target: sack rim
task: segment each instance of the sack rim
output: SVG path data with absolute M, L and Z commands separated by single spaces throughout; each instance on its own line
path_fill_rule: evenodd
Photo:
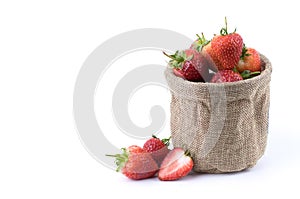
M 192 85 L 199 86 L 199 87 L 203 86 L 208 87 L 206 86 L 215 87 L 229 87 L 233 86 L 238 85 L 248 84 L 252 82 L 259 81 L 260 79 L 267 78 L 271 75 L 272 71 L 272 67 L 271 63 L 268 58 L 264 55 L 260 53 L 259 52 L 261 60 L 265 63 L 264 69 L 261 73 L 261 74 L 255 77 L 249 79 L 233 82 L 216 83 L 204 82 L 193 82 L 189 81 L 177 76 L 173 73 L 172 69 L 168 67 L 165 72 L 165 73 L 169 73 L 168 76 L 173 79 L 180 84 L 187 85 Z

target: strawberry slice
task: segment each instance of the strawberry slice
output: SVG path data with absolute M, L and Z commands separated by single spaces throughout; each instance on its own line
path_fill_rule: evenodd
M 166 181 L 177 180 L 189 174 L 193 167 L 193 161 L 188 152 L 186 152 L 181 148 L 174 148 L 173 150 L 169 152 L 165 159 L 163 161 L 161 165 L 161 167 L 158 174 L 158 178 L 163 181 Z

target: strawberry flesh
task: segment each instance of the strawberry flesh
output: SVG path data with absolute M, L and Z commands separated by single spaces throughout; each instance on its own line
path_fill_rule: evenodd
M 163 161 L 161 167 L 159 171 L 158 176 L 160 180 L 165 181 L 177 180 L 189 174 L 189 173 L 192 169 L 194 164 L 191 158 L 192 157 L 187 156 L 182 148 L 176 148 L 169 152 L 168 154 L 164 160 Z

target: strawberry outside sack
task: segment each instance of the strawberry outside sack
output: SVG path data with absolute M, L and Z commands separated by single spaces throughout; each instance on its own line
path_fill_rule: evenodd
M 170 123 L 171 127 L 171 133 L 174 147 L 180 147 L 190 151 L 194 161 L 194 170 L 197 172 L 216 173 L 237 172 L 254 166 L 264 153 L 266 147 L 267 141 L 269 117 L 270 91 L 270 85 L 272 69 L 271 63 L 265 56 L 261 55 L 261 60 L 265 63 L 261 74 L 253 78 L 237 82 L 223 83 L 198 83 L 187 81 L 174 75 L 172 69 L 167 68 L 165 72 L 165 76 L 171 92 L 171 103 L 170 107 L 171 115 Z

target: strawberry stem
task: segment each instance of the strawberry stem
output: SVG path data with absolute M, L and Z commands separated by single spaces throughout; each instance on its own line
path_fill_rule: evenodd
M 185 156 L 187 156 L 191 157 L 191 155 L 189 151 L 187 149 L 184 153 Z
M 171 136 L 169 138 L 165 138 L 161 140 L 166 146 L 169 146 L 170 142 Z
M 239 73 L 239 72 L 235 66 L 233 69 L 234 72 Z
M 252 72 L 250 70 L 246 70 L 242 72 L 241 75 L 243 78 L 244 79 L 248 79 L 258 75 L 262 72 L 258 71 Z
M 225 15 L 225 28 L 223 27 L 220 31 L 220 35 L 224 36 L 229 34 L 233 34 L 232 33 L 228 33 L 228 31 L 227 18 Z M 233 33 L 237 32 L 236 31 L 236 27 L 234 31 Z
M 225 29 L 224 27 L 220 30 L 220 34 L 223 36 L 228 35 L 227 22 L 227 17 L 225 17 Z
M 163 54 L 171 59 L 173 59 L 173 57 L 165 52 L 163 50 Z
M 195 35 L 198 37 L 196 45 L 197 45 L 196 49 L 198 52 L 202 51 L 203 47 L 210 43 L 210 41 L 206 39 L 203 33 L 202 31 L 201 36 L 198 34 Z
M 243 59 L 243 61 L 246 56 L 250 56 L 250 54 L 246 52 L 248 52 L 248 50 L 245 44 L 243 44 L 242 55 L 241 54 L 240 59 Z
M 158 139 L 158 137 L 153 134 L 152 137 Z
M 183 51 L 176 51 L 175 54 L 171 55 L 169 55 L 163 51 L 163 54 L 172 60 L 169 61 L 169 66 L 171 66 L 173 68 L 178 69 L 182 69 L 183 65 L 184 62 L 187 61 L 191 60 L 193 57 L 193 55 L 192 55 L 188 57 L 187 57 L 185 52 Z
M 114 157 L 115 158 L 115 162 L 117 166 L 116 172 L 117 170 L 117 172 L 121 171 L 121 170 L 125 165 L 128 160 L 129 154 L 129 152 L 124 148 L 120 149 L 122 150 L 122 153 L 121 154 L 117 154 L 113 155 L 106 154 L 106 156 L 110 157 Z
M 227 17 L 225 15 L 225 29 L 226 27 L 225 31 L 226 29 L 226 34 L 228 34 L 228 30 L 227 21 Z
M 170 142 L 171 136 L 168 138 L 161 139 L 162 142 L 167 146 L 169 146 Z M 151 136 L 154 138 L 159 139 L 157 136 L 153 135 Z

